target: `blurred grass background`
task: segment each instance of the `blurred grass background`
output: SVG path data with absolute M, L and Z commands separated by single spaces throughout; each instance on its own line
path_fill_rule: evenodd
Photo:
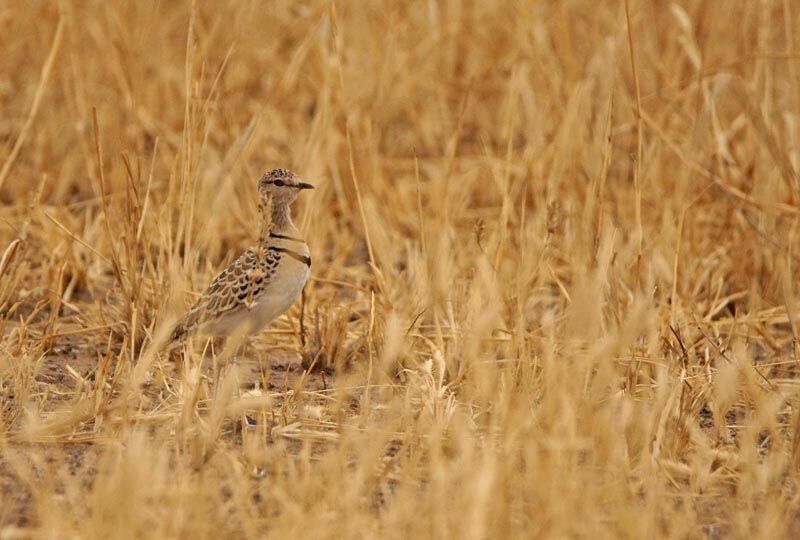
M 0 442 L 0 538 L 217 538 L 223 537 L 394 538 L 792 538 L 798 534 L 798 219 L 800 212 L 798 149 L 800 8 L 790 0 L 731 2 L 721 0 L 639 1 L 182 2 L 66 0 L 0 3 Z M 305 299 L 231 360 L 191 347 L 177 360 L 160 352 L 170 325 L 219 270 L 256 237 L 255 183 L 265 169 L 289 166 L 318 187 L 294 209 L 315 261 Z M 223 370 L 218 390 L 213 389 L 212 366 Z M 256 425 L 242 430 L 242 413 Z

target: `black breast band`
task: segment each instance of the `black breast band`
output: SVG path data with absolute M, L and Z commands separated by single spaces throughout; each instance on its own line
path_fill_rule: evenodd
M 288 249 L 276 246 L 271 246 L 267 248 L 268 250 L 280 253 L 284 253 L 298 261 L 303 263 L 309 267 L 311 266 L 311 260 L 309 256 L 302 255 Z

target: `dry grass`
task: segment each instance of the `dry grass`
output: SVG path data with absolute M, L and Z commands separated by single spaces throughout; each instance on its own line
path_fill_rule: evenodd
M 0 239 L 4 253 L 0 270 L 0 538 L 413 538 L 780 538 L 800 535 L 798 278 L 800 118 L 800 8 L 791 0 L 740 2 L 704 0 L 612 2 L 293 2 L 17 2 L 0 3 Z M 157 352 L 171 324 L 216 272 L 255 237 L 255 179 L 272 166 L 290 166 L 319 187 L 296 207 L 315 262 L 301 321 L 299 304 L 230 361 L 195 344 L 177 360 Z M 223 373 L 215 394 L 212 381 L 215 368 Z M 257 424 L 243 431 L 242 413 Z

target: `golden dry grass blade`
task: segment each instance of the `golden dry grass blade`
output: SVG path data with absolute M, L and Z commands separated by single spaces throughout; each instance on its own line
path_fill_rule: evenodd
M 53 65 L 58 53 L 61 44 L 65 23 L 63 19 L 59 19 L 48 55 L 42 67 L 38 84 L 36 88 L 30 108 L 25 121 L 9 154 L 5 159 L 2 167 L 0 170 L 0 188 L 1 190 L 11 169 L 15 162 L 28 135 L 32 125 L 36 117 L 50 77 Z
M 797 9 L 792 2 L 681 1 L 447 2 L 25 2 L 13 0 L 0 11 L 0 314 L 0 537 L 129 538 L 800 538 L 796 485 L 800 485 L 798 285 L 800 102 Z M 217 274 L 261 235 L 256 181 L 274 166 L 291 168 L 317 188 L 293 206 L 313 263 L 302 301 L 250 339 L 170 341 L 174 324 Z

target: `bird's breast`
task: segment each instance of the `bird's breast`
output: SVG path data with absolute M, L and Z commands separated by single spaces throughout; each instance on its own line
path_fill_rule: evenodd
M 274 274 L 253 307 L 254 318 L 259 329 L 289 309 L 300 295 L 310 275 L 310 266 L 304 261 L 308 256 L 308 247 L 302 244 L 303 249 L 297 249 L 301 246 L 294 246 L 292 252 L 301 255 L 301 258 L 293 257 L 283 253 Z

